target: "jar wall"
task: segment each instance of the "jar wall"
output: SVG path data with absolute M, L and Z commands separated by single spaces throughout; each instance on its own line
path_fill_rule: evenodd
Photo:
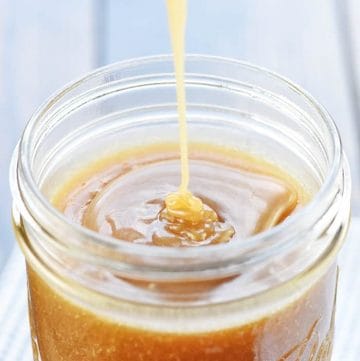
M 94 360 L 109 361 L 117 360 L 128 361 L 140 360 L 155 361 L 169 361 L 175 359 L 183 361 L 211 360 L 248 361 L 285 361 L 289 360 L 310 361 L 330 361 L 334 331 L 334 318 L 336 294 L 337 267 L 333 264 L 322 277 L 306 292 L 299 299 L 280 310 L 274 310 L 265 317 L 250 323 L 238 327 L 224 328 L 206 332 L 196 332 L 196 322 L 192 322 L 193 330 L 187 326 L 187 332 L 171 332 L 171 319 L 169 318 L 167 332 L 146 328 L 137 328 L 130 324 L 117 321 L 110 314 L 102 318 L 97 311 L 107 306 L 92 304 L 92 310 L 70 301 L 56 291 L 32 269 L 28 266 L 29 296 L 29 305 L 34 354 L 42 356 L 38 360 L 47 361 L 61 360 L 66 361 Z M 222 313 L 222 306 L 210 310 L 205 320 L 196 321 L 211 324 L 216 328 L 217 314 Z M 163 309 L 153 309 L 152 315 L 154 326 L 157 321 L 157 315 Z M 241 313 L 234 312 L 235 322 L 242 324 Z M 181 310 L 177 310 L 177 317 L 183 318 Z M 138 307 L 133 303 L 134 312 Z
M 262 69 L 230 60 L 195 56 L 188 58 L 187 92 L 190 141 L 230 147 L 259 156 L 278 165 L 300 181 L 315 198 L 308 206 L 271 231 L 252 237 L 241 245 L 213 246 L 196 250 L 150 250 L 103 237 L 70 223 L 48 203 L 60 185 L 91 160 L 138 145 L 177 140 L 175 90 L 170 57 L 143 59 L 102 69 L 70 86 L 37 112 L 26 129 L 13 163 L 14 225 L 28 265 L 29 303 L 34 352 L 43 361 L 120 360 L 186 360 L 277 361 L 281 360 L 330 361 L 337 278 L 336 255 L 345 238 L 350 212 L 350 185 L 348 168 L 335 127 L 328 115 L 313 99 L 290 82 Z M 215 287 L 223 286 L 231 278 L 233 291 L 212 299 L 207 297 L 208 277 L 216 281 Z M 157 286 L 172 283 L 178 286 L 183 283 L 190 296 L 181 302 Z M 193 283 L 205 285 L 196 300 L 191 295 Z

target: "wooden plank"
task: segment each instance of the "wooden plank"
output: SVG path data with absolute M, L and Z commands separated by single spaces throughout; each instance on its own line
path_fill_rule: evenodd
M 348 21 L 348 27 L 347 29 L 350 40 L 351 45 L 350 54 L 353 57 L 352 62 L 352 66 L 355 74 L 354 75 L 356 89 L 357 103 L 360 110 L 360 25 L 360 4 L 359 0 L 347 0 L 344 5 L 346 8 L 346 12 L 347 18 L 344 19 Z
M 6 75 L 5 66 L 0 66 L 0 172 L 0 241 L 1 245 L 0 248 L 0 272 L 5 259 L 5 257 L 9 250 L 10 247 L 8 223 L 9 225 L 10 196 L 5 185 L 7 181 L 7 173 L 9 154 L 9 150 L 12 146 L 11 137 L 6 130 L 11 123 L 12 119 L 9 105 L 6 100 L 8 100 L 5 96 L 4 84 Z M 5 21 L 8 17 L 8 7 L 5 6 L 5 0 L 0 0 L 0 5 L 2 10 L 0 14 L 0 62 L 5 60 L 4 35 L 6 31 L 7 25 Z
M 87 0 L 78 0 L 74 2 L 64 2 L 53 0 L 39 0 L 35 1 L 27 0 L 0 0 L 1 9 L 0 16 L 0 165 L 1 172 L 0 183 L 1 202 L 0 207 L 0 266 L 13 243 L 13 238 L 10 224 L 10 208 L 11 204 L 8 186 L 8 165 L 12 151 L 27 120 L 36 107 L 53 92 L 67 82 L 94 67 L 96 56 L 93 39 L 94 27 L 94 3 Z
M 337 299 L 336 323 L 334 352 L 332 361 L 358 361 L 360 358 L 360 344 L 359 340 L 360 330 L 360 316 L 359 309 L 360 287 L 360 274 L 358 271 L 358 259 L 360 252 L 360 244 L 359 240 L 360 230 L 360 217 L 354 217 L 351 224 L 348 237 L 340 253 L 339 262 L 339 275 Z
M 105 52 L 104 62 L 108 63 L 123 59 L 169 52 L 169 40 L 167 30 L 167 18 L 165 5 L 165 1 L 161 0 L 126 0 L 122 1 L 112 0 L 108 0 L 105 15 L 106 19 L 105 38 L 107 42 L 107 46 Z
M 358 156 L 360 155 L 360 69 L 360 30 L 359 26 L 360 20 L 360 2 L 357 0 L 347 0 L 340 2 L 333 2 L 335 10 L 338 26 L 345 74 L 349 90 L 349 102 L 352 108 L 354 122 L 356 143 L 355 150 Z M 358 176 L 353 178 L 353 207 L 356 215 L 360 215 L 360 185 Z M 353 173 L 360 174 L 359 162 L 352 162 Z
M 187 52 L 205 53 L 238 58 L 258 64 L 283 74 L 302 86 L 311 93 L 329 110 L 339 127 L 353 170 L 354 184 L 360 184 L 357 171 L 359 160 L 353 110 L 351 103 L 351 91 L 348 85 L 339 34 L 335 7 L 332 1 L 324 0 L 296 0 L 292 1 L 274 0 L 231 0 L 223 1 L 220 5 L 218 0 L 198 0 L 189 2 L 187 41 Z M 141 0 L 123 1 L 109 0 L 106 35 L 108 42 L 106 62 L 112 62 L 131 57 L 170 52 L 164 1 L 160 0 L 145 1 Z M 358 4 L 358 0 L 349 0 L 354 2 Z

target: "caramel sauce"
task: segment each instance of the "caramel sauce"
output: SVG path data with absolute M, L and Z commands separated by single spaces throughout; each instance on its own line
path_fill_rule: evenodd
M 190 155 L 192 176 L 189 184 L 196 197 L 176 193 L 176 181 L 180 175 L 177 163 L 176 145 L 158 144 L 126 152 L 126 159 L 121 153 L 88 168 L 84 170 L 84 175 L 78 174 L 75 181 L 71 181 L 61 189 L 53 199 L 53 204 L 70 219 L 95 231 L 125 241 L 160 246 L 198 246 L 222 243 L 243 239 L 277 225 L 296 209 L 306 203 L 309 197 L 301 185 L 275 166 L 237 151 L 209 145 L 193 144 Z M 170 209 L 166 203 L 171 203 Z
M 35 361 L 50 361 L 263 361 L 330 361 L 331 356 L 334 327 L 334 308 L 336 284 L 336 271 L 333 266 L 327 274 L 299 299 L 280 310 L 276 310 L 255 321 L 243 324 L 241 317 L 238 318 L 239 327 L 212 328 L 207 331 L 196 331 L 198 319 L 191 324 L 194 330 L 184 332 L 156 329 L 157 312 L 161 313 L 164 308 L 154 308 L 152 327 L 138 327 L 118 320 L 110 315 L 104 316 L 97 309 L 92 310 L 68 299 L 30 268 L 28 267 L 30 320 Z M 210 308 L 207 322 L 217 315 Z M 136 322 L 141 323 L 142 316 L 140 313 Z M 182 318 L 180 308 L 178 317 Z
M 130 150 L 96 161 L 77 173 L 60 187 L 51 201 L 71 220 L 97 231 L 125 241 L 165 247 L 204 246 L 218 242 L 221 230 L 228 231 L 233 224 L 236 237 L 224 237 L 223 242 L 239 242 L 250 235 L 267 229 L 279 223 L 309 200 L 309 195 L 300 184 L 276 166 L 233 149 L 210 145 L 192 144 L 189 153 L 192 176 L 189 184 L 197 197 L 202 200 L 204 210 L 216 210 L 216 216 L 211 221 L 212 230 L 198 239 L 192 235 L 202 234 L 207 226 L 200 224 L 200 233 L 190 217 L 186 228 L 191 234 L 183 234 L 177 229 L 171 229 L 173 218 L 165 212 L 164 196 L 173 192 L 179 173 L 176 145 L 159 144 Z M 107 313 L 108 306 L 93 300 L 96 306 L 83 305 L 61 293 L 29 267 L 28 271 L 30 296 L 29 303 L 34 351 L 40 355 L 42 361 L 284 361 L 330 361 L 333 335 L 333 314 L 336 285 L 336 268 L 332 266 L 330 270 L 297 299 L 247 322 L 240 318 L 229 327 L 223 325 L 218 328 L 211 320 L 218 315 L 210 311 L 205 322 L 209 322 L 209 329 L 198 331 L 197 321 L 183 320 L 184 324 L 192 324 L 181 331 L 177 325 L 173 332 L 170 319 L 164 331 L 157 324 L 157 316 L 163 319 L 163 307 L 153 307 L 153 323 L 142 327 L 142 314 L 138 314 L 135 325 Z M 125 280 L 120 277 L 118 282 L 126 282 L 137 289 L 152 287 L 160 293 L 171 294 L 176 298 L 194 292 L 205 298 L 212 292 L 230 292 L 236 284 L 236 278 L 172 284 Z M 178 319 L 182 320 L 182 307 L 173 312 L 179 312 Z M 289 292 L 294 292 L 290 285 Z M 135 304 L 128 307 L 139 307 Z
M 183 0 L 167 0 L 169 27 L 173 50 L 175 71 L 179 124 L 179 136 L 181 167 L 181 183 L 178 190 L 167 195 L 165 199 L 165 208 L 162 213 L 162 217 L 170 222 L 176 234 L 186 234 L 193 239 L 200 239 L 209 236 L 209 229 L 211 234 L 217 233 L 215 229 L 219 220 L 215 211 L 208 206 L 205 210 L 202 200 L 194 195 L 188 188 L 190 179 L 189 170 L 188 141 L 186 115 L 186 102 L 184 76 L 185 63 L 184 59 L 185 47 L 185 38 L 187 7 L 187 1 Z M 216 241 L 225 242 L 231 238 L 234 234 L 234 228 L 230 226 L 225 230 L 221 230 L 216 237 Z
M 210 145 L 194 145 L 188 150 L 184 74 L 184 61 L 186 10 L 186 0 L 167 0 L 170 31 L 174 54 L 179 124 L 181 171 L 178 167 L 178 154 L 173 145 L 156 145 L 125 151 L 107 159 L 99 160 L 81 170 L 58 189 L 51 202 L 71 220 L 95 231 L 124 241 L 164 247 L 183 247 L 206 246 L 219 243 L 236 242 L 277 225 L 309 200 L 309 196 L 300 184 L 275 166 L 237 151 Z M 207 331 L 171 331 L 171 324 L 164 332 L 155 327 L 156 317 L 151 327 L 138 327 L 113 319 L 68 298 L 30 267 L 28 269 L 30 318 L 35 359 L 46 361 L 300 361 L 330 361 L 333 331 L 333 314 L 336 284 L 336 272 L 334 267 L 296 301 L 248 323 L 239 318 L 237 327 L 212 328 Z M 226 280 L 211 280 L 197 283 L 163 284 L 162 289 L 169 288 L 180 295 L 196 287 L 200 293 L 222 287 Z M 133 281 L 132 286 L 149 287 L 147 282 Z M 207 319 L 211 320 L 214 315 L 210 311 Z M 175 186 L 179 177 L 181 181 L 179 188 Z M 181 307 L 177 311 L 181 319 Z M 161 312 L 160 308 L 153 312 Z

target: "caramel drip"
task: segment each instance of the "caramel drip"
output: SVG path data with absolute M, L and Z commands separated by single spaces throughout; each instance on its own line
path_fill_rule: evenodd
M 187 4 L 187 0 L 167 0 L 168 15 L 170 32 L 173 51 L 176 83 L 177 105 L 178 110 L 181 166 L 181 183 L 177 192 L 170 193 L 165 199 L 166 206 L 161 215 L 163 219 L 172 223 L 168 227 L 172 229 L 177 229 L 181 233 L 187 232 L 191 238 L 196 238 L 199 236 L 198 232 L 192 232 L 193 225 L 213 228 L 211 224 L 218 221 L 218 217 L 215 211 L 209 208 L 205 210 L 204 205 L 201 199 L 194 196 L 188 188 L 189 184 L 189 167 L 188 144 L 188 137 L 186 115 L 186 98 L 184 80 L 184 73 L 185 63 L 184 59 L 186 22 Z M 235 233 L 232 226 L 224 233 L 222 238 L 227 237 L 231 237 Z M 202 237 L 207 234 L 205 227 L 201 233 Z
M 296 182 L 275 167 L 240 153 L 231 155 L 207 145 L 206 149 L 193 151 L 197 147 L 194 143 L 190 154 L 192 175 L 190 185 L 196 197 L 173 198 L 174 194 L 178 195 L 175 184 L 180 175 L 176 153 L 164 146 L 154 147 L 143 147 L 141 155 L 138 151 L 130 152 L 111 161 L 106 160 L 89 168 L 90 174 L 85 168 L 83 177 L 79 176 L 59 193 L 54 202 L 67 217 L 97 232 L 130 242 L 159 246 L 179 247 L 200 246 L 222 243 L 245 238 L 270 228 L 281 222 L 299 206 L 306 203 L 304 192 Z M 167 207 L 164 199 L 174 203 Z M 195 203 L 188 205 L 189 200 Z

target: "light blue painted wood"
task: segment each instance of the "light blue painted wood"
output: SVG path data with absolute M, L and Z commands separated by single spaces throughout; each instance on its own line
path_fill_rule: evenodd
M 169 39 L 167 29 L 167 18 L 165 4 L 165 0 L 127 0 L 117 1 L 107 0 L 105 29 L 106 53 L 104 59 L 105 63 L 113 62 L 117 60 L 162 53 L 166 52 L 170 52 Z
M 105 38 L 107 42 L 105 61 L 109 63 L 123 59 L 171 52 L 165 1 L 161 0 L 126 0 L 122 1 L 108 0 L 106 9 L 107 19 L 105 33 Z M 241 50 L 238 45 L 243 32 L 239 31 L 248 20 L 248 8 L 239 6 L 239 0 L 228 0 L 219 4 L 218 0 L 190 0 L 188 4 L 187 51 L 197 53 L 210 53 L 218 55 L 236 56 L 241 57 Z
M 220 2 L 216 0 L 189 0 L 189 7 L 187 37 L 187 52 L 205 53 L 238 58 L 258 64 L 283 74 L 302 86 L 311 93 L 329 110 L 339 127 L 353 170 L 354 185 L 360 184 L 357 170 L 359 161 L 353 110 L 351 103 L 351 90 L 347 84 L 346 64 L 342 55 L 341 40 L 337 22 L 335 2 L 327 0 L 295 0 L 291 1 L 275 0 L 228 0 Z M 109 0 L 107 9 L 108 17 L 106 32 L 107 48 L 106 62 L 112 62 L 131 57 L 170 52 L 164 0 L 131 0 L 125 1 Z M 357 4 L 360 0 L 350 0 Z
M 354 69 L 356 81 L 357 91 L 357 100 L 360 105 L 360 25 L 359 27 L 360 21 L 360 0 L 347 0 L 347 11 L 349 24 L 350 40 L 352 48 L 352 54 L 354 58 L 353 60 L 354 64 Z
M 87 0 L 67 1 L 61 2 L 54 0 L 39 0 L 35 1 L 27 0 L 0 0 L 0 269 L 5 257 L 12 246 L 14 241 L 10 224 L 10 210 L 11 202 L 8 184 L 8 167 L 11 153 L 26 122 L 32 113 L 50 94 L 70 80 L 81 75 L 93 67 L 96 56 L 93 42 L 94 36 L 94 2 Z

